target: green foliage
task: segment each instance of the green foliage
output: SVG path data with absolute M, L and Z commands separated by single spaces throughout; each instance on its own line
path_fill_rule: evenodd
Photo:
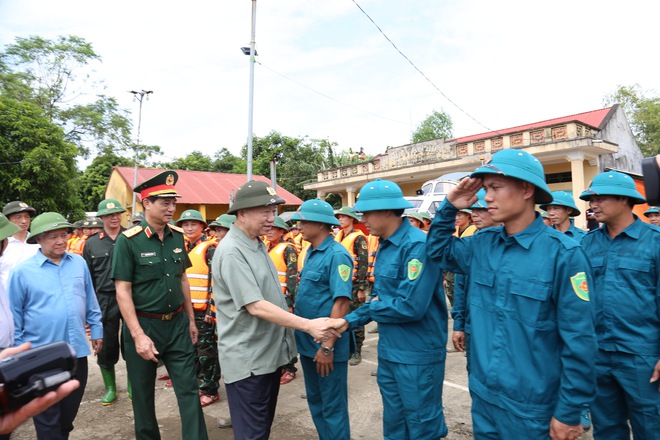
M 67 142 L 61 128 L 52 123 L 39 107 L 30 102 L 20 102 L 0 94 L 0 198 L 3 204 L 15 200 L 21 200 L 33 206 L 38 212 L 51 211 L 59 212 L 70 219 L 81 218 L 84 214 L 77 192 L 77 173 L 75 162 L 77 151 L 75 145 Z
M 245 174 L 247 171 L 247 162 L 243 159 L 234 155 L 226 148 L 223 148 L 214 154 L 213 161 L 213 171 L 236 174 Z
M 82 205 L 83 204 L 85 211 L 96 211 L 98 205 L 105 197 L 105 190 L 114 166 L 134 166 L 134 161 L 117 155 L 111 152 L 108 152 L 95 158 L 82 174 L 79 179 L 78 189 Z
M 644 156 L 648 157 L 660 154 L 660 97 L 646 97 L 638 84 L 630 86 L 619 86 L 615 92 L 607 96 L 604 100 L 604 105 L 611 105 L 617 103 L 621 105 L 626 115 L 639 146 Z
M 440 138 L 445 139 L 451 139 L 453 136 L 452 132 L 453 126 L 451 118 L 449 114 L 441 110 L 440 112 L 433 110 L 431 114 L 426 117 L 418 126 L 412 134 L 411 142 L 416 143 Z
M 124 151 L 131 146 L 130 134 L 131 124 L 126 112 L 120 109 L 115 99 L 101 94 L 95 96 L 92 91 L 101 88 L 98 84 L 87 85 L 91 76 L 89 68 L 91 63 L 100 61 L 100 57 L 84 39 L 76 36 L 60 36 L 54 41 L 35 36 L 25 38 L 17 38 L 15 44 L 6 46 L 4 52 L 0 53 L 0 92 L 19 101 L 29 101 L 39 106 L 49 120 L 63 128 L 65 140 L 76 145 L 83 156 L 88 157 L 91 147 L 102 153 L 110 151 Z

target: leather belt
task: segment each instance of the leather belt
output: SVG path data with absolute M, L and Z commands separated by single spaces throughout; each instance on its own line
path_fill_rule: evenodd
M 172 312 L 164 314 L 145 312 L 136 310 L 136 315 L 142 317 L 153 319 L 156 319 L 164 321 L 170 321 L 180 313 L 182 312 L 184 306 L 180 306 L 178 309 Z

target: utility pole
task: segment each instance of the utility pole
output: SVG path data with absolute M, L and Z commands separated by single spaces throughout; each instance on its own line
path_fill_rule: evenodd
M 253 123 L 254 79 L 254 69 L 256 52 L 255 47 L 255 35 L 256 13 L 256 8 L 257 0 L 252 0 L 251 36 L 249 52 L 250 71 L 249 90 L 248 130 L 247 151 L 247 180 L 252 181 L 253 149 Z
M 134 150 L 134 175 L 133 188 L 137 186 L 138 170 L 138 155 L 140 143 L 141 120 L 142 108 L 143 101 L 146 95 L 146 101 L 150 97 L 148 96 L 154 92 L 150 90 L 148 91 L 144 90 L 138 91 L 129 91 L 129 93 L 133 94 L 135 100 L 139 101 L 139 112 L 137 134 L 136 144 Z M 131 216 L 135 216 L 136 200 L 136 194 L 137 193 L 133 192 L 132 203 Z

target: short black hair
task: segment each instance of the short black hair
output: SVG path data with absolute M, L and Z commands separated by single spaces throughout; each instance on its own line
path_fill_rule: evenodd
M 402 217 L 404 212 L 404 209 L 395 209 L 397 210 L 392 210 L 392 213 L 397 217 Z

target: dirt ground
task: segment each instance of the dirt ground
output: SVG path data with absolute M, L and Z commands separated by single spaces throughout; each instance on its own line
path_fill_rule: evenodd
M 123 362 L 118 365 L 117 378 L 120 395 L 114 406 L 102 407 L 99 401 L 104 393 L 102 380 L 94 359 L 90 357 L 89 380 L 70 440 L 117 440 L 134 438 L 132 406 L 126 395 L 126 374 Z M 382 406 L 376 378 L 369 373 L 377 368 L 377 346 L 378 334 L 368 334 L 363 349 L 363 361 L 359 366 L 349 368 L 349 408 L 351 427 L 352 439 L 369 440 L 382 439 Z M 473 439 L 470 415 L 470 398 L 467 387 L 464 353 L 452 352 L 447 357 L 443 398 L 449 434 L 448 439 L 461 440 Z M 307 440 L 318 438 L 305 400 L 300 397 L 305 389 L 301 371 L 297 379 L 281 387 L 276 415 L 271 435 L 272 440 Z M 159 380 L 156 384 L 156 407 L 162 438 L 166 440 L 181 439 L 181 428 L 176 399 L 172 389 L 164 387 L 164 382 Z M 230 416 L 223 385 L 221 385 L 221 401 L 205 408 L 206 423 L 210 440 L 229 440 L 234 438 L 231 429 L 221 429 L 217 427 L 217 418 Z M 28 422 L 13 434 L 12 440 L 24 440 L 36 438 L 32 424 Z M 591 435 L 583 435 L 582 440 L 592 439 Z

